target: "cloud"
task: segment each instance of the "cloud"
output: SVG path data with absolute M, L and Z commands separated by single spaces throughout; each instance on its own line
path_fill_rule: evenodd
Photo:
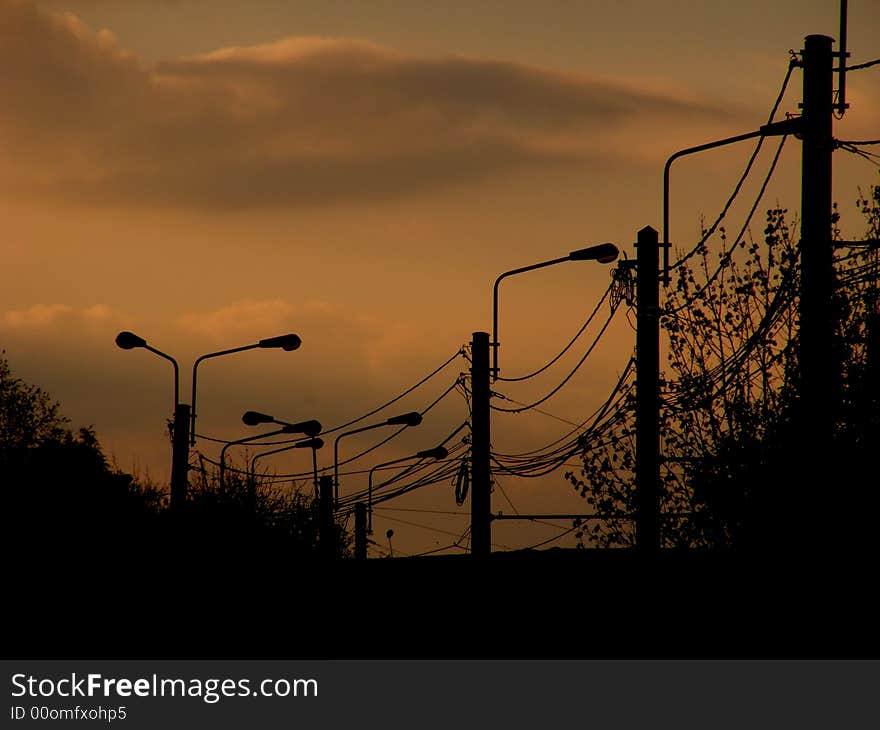
M 7 311 L 3 313 L 1 321 L 5 327 L 16 329 L 23 329 L 48 326 L 54 323 L 62 316 L 73 310 L 68 305 L 60 304 L 49 305 L 37 304 L 25 309 Z
M 73 15 L 46 15 L 29 2 L 0 0 L 0 88 L 4 101 L 0 119 L 6 170 L 0 183 L 5 189 L 105 203 L 185 206 L 216 209 L 232 207 L 310 205 L 391 198 L 496 177 L 510 171 L 541 166 L 593 163 L 598 169 L 625 154 L 638 156 L 640 135 L 632 130 L 721 122 L 725 116 L 717 107 L 669 93 L 660 93 L 586 76 L 502 61 L 459 57 L 427 58 L 408 55 L 358 39 L 288 38 L 267 45 L 224 48 L 204 55 L 165 61 L 149 67 L 123 48 L 109 31 L 92 32 Z
M 192 346 L 198 342 L 205 348 L 221 348 L 250 343 L 259 339 L 294 332 L 303 338 L 303 346 L 296 356 L 318 371 L 337 370 L 344 373 L 354 360 L 371 372 L 377 372 L 383 365 L 404 355 L 416 335 L 412 329 L 396 322 L 380 321 L 327 302 L 311 301 L 297 306 L 282 298 L 265 299 L 242 299 L 212 310 L 184 314 L 177 321 L 177 325 Z
M 122 316 L 106 305 L 98 304 L 80 309 L 60 302 L 59 304 L 36 304 L 23 309 L 8 310 L 0 314 L 0 328 L 10 331 L 33 330 L 43 330 L 55 328 L 67 329 L 72 326 L 77 329 L 103 329 L 117 324 L 122 321 Z

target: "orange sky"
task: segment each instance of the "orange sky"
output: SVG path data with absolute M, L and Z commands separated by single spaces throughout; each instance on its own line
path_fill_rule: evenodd
M 499 272 L 609 239 L 628 249 L 642 225 L 659 226 L 662 161 L 677 148 L 752 129 L 764 122 L 786 67 L 788 48 L 800 49 L 805 33 L 837 34 L 836 2 L 718 3 L 418 2 L 57 0 L 0 2 L 0 195 L 5 262 L 0 300 L 0 340 L 16 374 L 49 389 L 75 424 L 92 424 L 119 464 L 166 480 L 170 453 L 163 431 L 170 409 L 170 368 L 147 352 L 121 352 L 112 345 L 116 331 L 130 328 L 179 359 L 185 375 L 196 355 L 292 330 L 305 341 L 298 353 L 251 352 L 206 364 L 201 372 L 199 431 L 228 439 L 245 434 L 239 415 L 251 407 L 294 420 L 315 417 L 329 426 L 368 410 L 414 382 L 491 322 L 491 283 Z M 503 368 L 511 376 L 541 365 L 565 343 L 607 285 L 608 269 L 572 263 L 505 283 L 502 299 Z M 673 180 L 673 242 L 683 248 L 698 234 L 700 217 L 717 212 L 750 151 L 739 146 L 678 163 Z M 603 399 L 634 345 L 632 330 L 619 316 L 601 347 L 564 392 L 544 405 L 551 414 L 578 422 Z M 848 78 L 850 111 L 834 130 L 843 139 L 875 138 L 880 127 L 880 72 L 869 70 Z M 565 424 L 539 413 L 496 418 L 494 440 L 499 451 L 534 448 L 566 431 Z M 519 511 L 581 511 L 585 507 L 560 477 L 535 484 L 500 480 Z M 383 461 L 430 445 L 466 417 L 464 402 L 451 398 L 425 424 L 376 458 Z M 843 202 L 845 235 L 860 232 L 852 204 L 857 186 L 877 181 L 869 164 L 839 153 L 835 159 L 835 197 Z M 879 56 L 880 21 L 871 2 L 850 2 L 852 63 Z M 796 210 L 799 203 L 799 146 L 791 141 L 765 200 Z M 498 544 L 521 546 L 554 535 L 553 527 L 502 525 L 495 530 Z M 390 522 L 404 551 L 430 549 L 446 536 Z M 548 391 L 568 371 L 565 360 L 533 386 L 504 390 L 521 401 Z M 412 505 L 454 511 L 451 487 L 439 484 Z M 446 386 L 440 380 L 400 404 L 404 410 L 425 405 Z M 797 72 L 780 111 L 797 112 L 800 78 Z M 461 533 L 467 519 L 450 516 L 430 524 Z M 730 214 L 738 222 L 754 184 Z M 283 472 L 296 468 L 289 457 L 274 464 Z M 494 507 L 510 511 L 496 491 Z

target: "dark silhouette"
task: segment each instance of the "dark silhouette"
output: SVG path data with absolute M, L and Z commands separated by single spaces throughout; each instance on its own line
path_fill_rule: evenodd
M 804 451 L 802 402 L 799 397 L 798 338 L 799 261 L 797 245 L 782 209 L 769 210 L 762 243 L 743 236 L 730 244 L 721 228 L 721 267 L 704 244 L 694 264 L 679 267 L 664 310 L 663 324 L 669 337 L 668 369 L 660 422 L 665 460 L 662 472 L 662 537 L 665 547 L 731 549 L 765 555 L 801 552 L 809 545 L 821 553 L 847 554 L 852 563 L 876 554 L 873 524 L 877 508 L 875 450 L 880 434 L 878 290 L 877 240 L 880 235 L 880 186 L 857 202 L 867 222 L 865 242 L 839 243 L 835 277 L 835 329 L 832 359 L 836 364 L 837 399 L 833 433 L 822 445 L 822 459 L 828 464 L 831 480 L 819 486 L 820 504 L 805 498 Z M 569 480 L 598 512 L 621 517 L 584 526 L 580 535 L 585 545 L 631 546 L 634 537 L 628 516 L 636 509 L 633 474 L 635 448 L 632 421 L 629 417 L 613 429 L 611 447 L 586 451 L 583 474 L 568 473 Z

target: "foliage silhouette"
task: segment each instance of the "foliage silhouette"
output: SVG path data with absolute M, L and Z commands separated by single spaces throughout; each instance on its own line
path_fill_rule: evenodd
M 793 546 L 808 508 L 816 510 L 807 537 L 818 545 L 840 547 L 865 545 L 868 514 L 876 510 L 877 497 L 867 484 L 880 431 L 878 289 L 878 246 L 839 244 L 835 265 L 835 360 L 839 365 L 838 403 L 834 436 L 823 457 L 834 463 L 835 483 L 823 485 L 824 504 L 803 507 L 795 464 L 801 463 L 798 390 L 798 319 L 799 261 L 795 229 L 787 223 L 785 209 L 769 209 L 762 243 L 749 235 L 730 244 L 723 229 L 719 229 L 721 252 L 711 254 L 704 244 L 697 263 L 680 266 L 663 310 L 663 324 L 668 337 L 668 376 L 664 379 L 661 409 L 661 480 L 662 544 L 669 548 L 720 548 L 782 552 Z M 629 418 L 614 428 L 613 447 L 584 452 L 582 471 L 565 476 L 597 512 L 621 517 L 580 525 L 581 546 L 617 547 L 634 545 L 633 523 L 623 517 L 635 511 L 635 431 L 632 401 Z M 859 194 L 857 204 L 866 221 L 865 241 L 876 241 L 880 232 L 880 186 L 873 186 L 869 195 Z
M 8 551 L 38 571 L 40 565 L 76 556 L 92 563 L 120 567 L 139 559 L 162 561 L 169 555 L 237 554 L 243 560 L 268 550 L 292 559 L 317 556 L 318 515 L 310 497 L 296 486 L 286 490 L 275 487 L 258 476 L 252 485 L 238 475 L 225 480 L 222 489 L 216 476 L 203 473 L 201 479 L 192 479 L 190 498 L 179 515 L 168 510 L 168 492 L 145 480 L 111 467 L 92 428 L 81 428 L 75 433 L 68 429 L 59 404 L 40 388 L 13 377 L 7 359 L 0 354 L 0 477 L 5 488 L 4 531 Z M 336 542 L 340 556 L 346 554 L 350 540 L 339 525 Z
M 317 501 L 314 497 L 310 481 L 278 484 L 266 474 L 248 475 L 231 465 L 221 484 L 217 471 L 198 470 L 198 478 L 191 478 L 187 503 L 181 519 L 191 541 L 222 548 L 226 552 L 253 552 L 265 554 L 267 550 L 282 552 L 289 559 L 311 559 L 319 554 L 319 518 Z M 336 524 L 336 557 L 348 557 L 351 540 L 343 525 Z

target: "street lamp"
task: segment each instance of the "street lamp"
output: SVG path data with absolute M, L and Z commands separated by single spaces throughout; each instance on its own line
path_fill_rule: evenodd
M 360 433 L 385 426 L 390 426 L 401 425 L 407 427 L 418 426 L 422 421 L 422 415 L 417 412 L 410 412 L 389 418 L 384 421 L 355 429 L 339 434 L 334 441 L 334 509 L 338 510 L 339 502 L 339 479 L 338 468 L 339 464 L 338 453 L 339 441 L 344 437 Z
M 202 355 L 195 360 L 192 370 L 192 387 L 191 394 L 192 404 L 190 420 L 190 445 L 195 446 L 196 399 L 197 387 L 197 370 L 200 363 L 205 360 L 257 348 L 266 349 L 281 349 L 288 352 L 296 350 L 301 346 L 302 342 L 299 336 L 293 333 L 284 335 L 263 339 L 254 344 L 223 350 Z
M 380 468 L 389 466 L 414 459 L 419 459 L 432 458 L 436 460 L 440 460 L 445 459 L 448 455 L 447 449 L 443 446 L 438 446 L 431 449 L 420 451 L 415 454 L 403 457 L 375 465 L 370 470 L 368 476 L 368 503 L 367 510 L 368 518 L 367 531 L 372 534 L 372 501 L 373 477 L 374 471 Z
M 179 402 L 179 369 L 177 361 L 169 355 L 149 345 L 145 339 L 129 331 L 120 331 L 114 340 L 119 349 L 127 350 L 142 348 L 150 351 L 171 362 L 174 369 L 174 409 L 172 443 L 173 447 L 171 477 L 171 508 L 175 509 L 185 503 L 189 464 L 188 446 L 195 446 L 195 433 L 197 372 L 198 366 L 203 360 L 256 348 L 279 348 L 289 352 L 300 348 L 301 340 L 298 335 L 290 334 L 263 339 L 254 344 L 205 354 L 195 360 L 192 371 L 192 388 L 191 392 L 192 406 Z M 221 484 L 222 482 L 222 463 L 221 465 Z
M 573 251 L 566 256 L 515 269 L 502 273 L 495 281 L 493 289 L 493 330 L 492 337 L 493 359 L 492 373 L 493 381 L 497 379 L 499 370 L 498 365 L 498 297 L 500 281 L 511 276 L 569 261 L 585 261 L 592 260 L 605 264 L 615 261 L 618 255 L 618 247 L 612 243 L 603 243 L 597 245 Z
M 272 416 L 254 411 L 247 411 L 242 416 L 242 421 L 245 425 L 252 426 L 272 423 L 286 427 L 295 428 L 297 433 L 303 433 L 311 437 L 317 436 L 322 430 L 322 424 L 316 420 L 309 420 L 293 424 L 276 419 Z
M 178 510 L 186 500 L 188 470 L 187 432 L 190 422 L 189 406 L 179 402 L 179 369 L 177 361 L 169 355 L 149 345 L 145 339 L 129 331 L 121 331 L 115 339 L 115 343 L 120 349 L 127 350 L 143 348 L 167 360 L 172 363 L 174 375 L 174 397 L 170 499 L 171 510 Z
M 225 469 L 225 459 L 226 451 L 232 446 L 244 444 L 263 438 L 271 437 L 282 434 L 303 433 L 310 437 L 321 430 L 321 424 L 315 420 L 310 420 L 295 424 L 286 424 L 280 429 L 265 433 L 242 438 L 225 443 L 220 452 L 220 485 L 223 486 Z
M 486 332 L 474 332 L 472 343 L 471 374 L 471 427 L 472 433 L 471 456 L 471 552 L 473 556 L 487 556 L 491 551 L 491 466 L 490 433 L 491 429 L 490 406 L 491 391 L 490 382 L 498 379 L 498 294 L 501 281 L 511 276 L 569 261 L 595 261 L 605 264 L 613 262 L 618 257 L 618 247 L 612 243 L 604 243 L 574 251 L 565 256 L 504 272 L 495 280 L 493 290 L 493 327 L 491 340 Z M 489 352 L 492 348 L 491 367 Z
M 115 343 L 120 349 L 127 350 L 138 348 L 143 348 L 171 362 L 174 370 L 174 402 L 175 410 L 179 402 L 179 369 L 177 361 L 169 355 L 149 345 L 145 339 L 129 331 L 120 331 L 115 339 Z
M 669 238 L 669 206 L 670 172 L 672 163 L 682 157 L 758 137 L 779 136 L 802 133 L 804 127 L 803 116 L 773 122 L 771 121 L 754 131 L 678 150 L 669 157 L 664 165 L 663 180 L 663 281 L 665 286 L 669 284 L 669 255 L 670 245 Z
M 324 446 L 324 442 L 321 438 L 307 437 L 306 439 L 298 441 L 291 445 L 257 454 L 251 460 L 250 474 L 252 484 L 255 484 L 256 476 L 256 463 L 258 459 L 293 449 L 311 448 L 313 452 L 313 470 L 316 493 L 318 481 L 317 470 L 316 451 Z

